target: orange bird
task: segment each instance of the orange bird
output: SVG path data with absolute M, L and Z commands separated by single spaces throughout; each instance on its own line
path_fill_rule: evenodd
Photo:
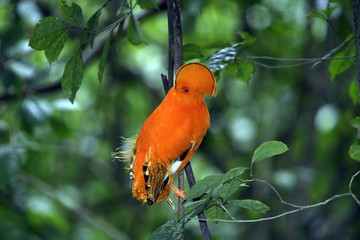
M 174 208 L 173 202 L 169 199 L 170 187 L 179 195 L 183 197 L 185 192 L 173 187 L 172 182 L 175 174 L 184 168 L 198 148 L 210 124 L 210 116 L 204 100 L 204 95 L 209 96 L 215 96 L 217 91 L 217 87 L 214 75 L 210 69 L 204 65 L 199 63 L 189 63 L 184 65 L 178 70 L 175 80 L 175 87 L 171 88 L 166 96 L 161 103 L 146 120 L 135 142 L 130 155 L 130 184 L 132 187 L 133 196 L 144 203 L 151 205 L 155 202 L 160 202 L 165 200 Z

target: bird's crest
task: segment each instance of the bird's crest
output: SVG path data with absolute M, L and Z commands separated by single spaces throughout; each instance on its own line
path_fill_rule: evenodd
M 177 71 L 175 81 L 175 88 L 187 87 L 198 91 L 205 95 L 216 96 L 217 90 L 217 86 L 215 77 L 211 70 L 205 65 L 200 63 L 195 62 L 191 62 L 184 65 Z

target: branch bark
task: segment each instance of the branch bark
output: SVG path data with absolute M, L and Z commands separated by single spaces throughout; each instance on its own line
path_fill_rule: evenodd
M 354 20 L 353 18 L 354 23 L 355 33 L 356 51 L 357 72 L 357 82 L 359 89 L 359 97 L 360 95 L 360 1 L 358 0 L 352 0 L 352 3 L 354 11 Z
M 168 23 L 169 47 L 169 52 L 168 79 L 165 75 L 161 75 L 162 80 L 165 92 L 166 94 L 173 85 L 173 80 L 174 72 L 178 70 L 183 64 L 182 37 L 181 17 L 180 12 L 180 0 L 167 0 Z M 203 239 L 207 240 L 211 239 L 209 229 L 205 217 L 204 212 L 200 212 L 198 216 Z M 191 166 L 190 162 L 186 165 L 185 170 L 190 188 L 195 184 L 195 180 Z M 178 203 L 178 212 L 179 218 L 184 217 L 184 212 L 183 199 L 179 196 Z M 178 179 L 179 189 L 184 190 L 184 172 L 182 169 L 178 174 Z M 184 239 L 184 234 L 181 238 Z
M 180 0 L 176 0 L 172 2 L 173 16 L 173 28 L 174 32 L 170 35 L 173 35 L 174 47 L 174 64 L 175 72 L 182 66 L 183 62 L 182 36 L 182 31 L 180 13 Z M 183 217 L 185 215 L 185 211 L 183 201 L 183 197 L 182 199 L 179 195 L 178 200 L 178 212 L 179 218 Z M 180 190 L 184 190 L 184 170 L 180 170 L 178 174 L 178 186 Z M 184 239 L 184 235 L 183 233 L 182 239 Z
M 168 37 L 169 41 L 168 58 L 168 76 L 167 80 L 165 75 L 161 75 L 165 92 L 166 94 L 174 84 L 173 81 L 174 72 L 182 65 L 182 45 L 181 22 L 177 20 L 180 19 L 180 15 L 179 0 L 177 0 L 177 4 L 172 0 L 167 0 L 168 27 Z M 179 195 L 178 200 L 178 213 L 179 219 L 185 215 L 184 212 L 183 200 Z M 178 174 L 178 186 L 180 190 L 184 190 L 184 173 L 182 169 Z M 181 239 L 184 239 L 184 234 L 182 234 Z M 179 40 L 180 38 L 180 47 L 179 44 Z
M 206 240 L 210 240 L 211 238 L 210 233 L 205 216 L 204 212 L 200 212 L 198 215 L 200 227 L 202 234 L 203 239 Z M 190 162 L 186 165 L 185 170 L 187 176 L 188 182 L 190 189 L 196 183 Z M 199 208 L 201 207 L 200 205 Z
M 354 20 L 353 18 L 354 23 L 355 33 L 356 53 L 357 73 L 357 82 L 359 93 L 359 97 L 360 95 L 360 1 L 358 0 L 352 0 L 352 2 L 354 13 Z M 358 130 L 358 138 L 360 138 L 360 127 Z

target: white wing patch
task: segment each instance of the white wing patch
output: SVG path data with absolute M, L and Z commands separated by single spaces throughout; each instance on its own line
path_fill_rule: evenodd
M 172 174 L 175 174 L 179 168 L 182 162 L 183 161 L 177 160 L 171 165 L 171 169 L 170 170 Z

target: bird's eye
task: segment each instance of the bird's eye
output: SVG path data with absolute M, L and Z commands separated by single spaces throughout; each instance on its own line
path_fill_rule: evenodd
M 189 92 L 188 88 L 184 88 L 183 90 L 185 93 Z

